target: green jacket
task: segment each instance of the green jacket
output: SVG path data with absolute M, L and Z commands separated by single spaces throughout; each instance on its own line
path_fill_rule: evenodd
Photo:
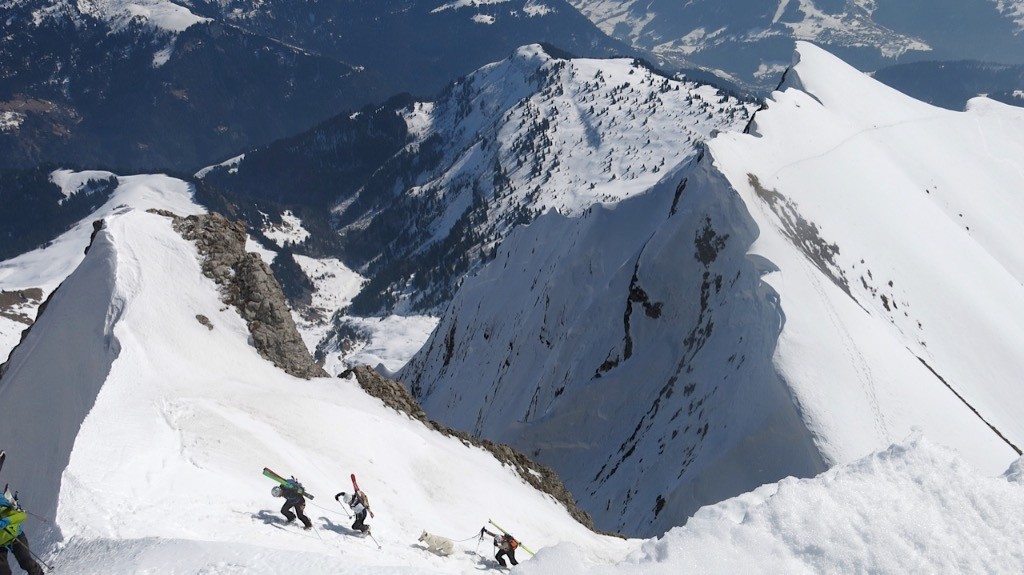
M 0 547 L 9 546 L 22 532 L 21 524 L 26 519 L 27 514 L 16 506 L 4 496 L 0 494 Z

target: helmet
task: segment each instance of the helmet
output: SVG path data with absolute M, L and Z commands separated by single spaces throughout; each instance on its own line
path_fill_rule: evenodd
M 271 492 L 272 496 L 277 497 L 281 497 L 283 496 L 282 491 L 282 489 L 280 485 L 276 485 L 272 488 Z

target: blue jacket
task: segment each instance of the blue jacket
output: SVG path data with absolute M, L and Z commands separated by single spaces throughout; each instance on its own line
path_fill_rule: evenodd
M 8 515 L 16 509 L 15 505 L 2 494 L 0 494 L 0 530 L 6 528 L 11 525 L 11 521 Z M 22 533 L 21 522 L 19 521 L 13 525 L 16 527 L 16 532 L 12 533 L 13 537 L 17 537 Z

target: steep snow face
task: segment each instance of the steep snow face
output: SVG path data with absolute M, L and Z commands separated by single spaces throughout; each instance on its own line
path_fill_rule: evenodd
M 784 384 L 773 369 L 772 352 L 784 319 L 777 296 L 759 280 L 770 266 L 745 254 L 757 231 L 738 197 L 725 191 L 726 184 L 703 162 L 693 171 L 688 164 L 675 169 L 651 193 L 608 207 L 594 207 L 575 220 L 549 214 L 512 235 L 493 262 L 464 284 L 429 342 L 401 373 L 429 414 L 453 426 L 518 446 L 544 463 L 556 467 L 581 504 L 602 528 L 654 535 L 680 523 L 703 504 L 724 499 L 788 475 L 812 475 L 825 468 Z
M 536 550 L 568 539 L 606 563 L 621 560 L 637 543 L 595 535 L 571 519 L 563 507 L 533 489 L 487 453 L 442 436 L 363 393 L 355 382 L 337 379 L 303 380 L 288 376 L 260 358 L 249 343 L 245 322 L 222 302 L 215 284 L 202 274 L 197 249 L 172 230 L 169 218 L 125 207 L 110 217 L 84 261 L 60 289 L 24 345 L 14 350 L 11 368 L 0 382 L 0 399 L 7 408 L 0 430 L 10 441 L 4 473 L 28 510 L 53 519 L 52 524 L 28 521 L 33 544 L 61 572 L 90 572 L 101 560 L 105 572 L 220 572 L 225 569 L 256 573 L 293 572 L 474 572 L 483 557 L 473 552 L 481 526 L 491 517 Z M 269 480 L 260 475 L 265 465 L 285 475 L 296 474 L 316 497 L 305 509 L 317 529 L 307 533 L 284 525 Z M 330 496 L 352 488 L 348 474 L 355 473 L 372 501 L 374 537 L 385 549 L 379 551 L 371 540 L 351 536 L 348 517 Z M 464 540 L 454 557 L 442 559 L 414 544 L 422 529 Z
M 22 292 L 26 290 L 39 290 L 38 295 L 17 308 L 17 315 L 26 319 L 19 321 L 11 315 L 0 314 L 0 363 L 5 359 L 18 341 L 21 333 L 34 317 L 38 306 L 82 262 L 84 248 L 94 230 L 93 222 L 127 209 L 147 210 L 152 208 L 170 210 L 183 215 L 199 214 L 207 211 L 193 201 L 194 188 L 184 181 L 162 175 L 115 176 L 111 172 L 58 170 L 51 175 L 51 180 L 60 185 L 65 196 L 69 197 L 87 188 L 89 180 L 104 180 L 116 176 L 117 186 L 107 202 L 89 217 L 84 219 L 48 245 L 33 251 L 0 263 L 0 292 Z
M 752 124 L 753 137 L 724 134 L 710 145 L 717 164 L 750 208 L 762 233 L 750 251 L 774 262 L 782 271 L 764 278 L 780 293 L 787 318 L 775 358 L 829 459 L 843 462 L 905 434 L 907 425 L 921 425 L 929 435 L 959 449 L 986 472 L 996 472 L 1024 443 L 1020 409 L 1024 394 L 1017 383 L 1024 359 L 1016 350 L 1024 336 L 1024 252 L 1020 248 L 1018 223 L 1024 214 L 1024 110 L 983 99 L 973 100 L 967 112 L 952 112 L 928 106 L 881 86 L 811 44 L 799 45 L 799 63 L 787 76 L 786 88 Z M 973 425 L 951 426 L 952 413 L 968 416 Z M 936 400 L 953 404 L 939 410 Z
M 1024 147 L 1021 110 L 978 99 L 966 113 L 950 112 L 922 104 L 881 85 L 815 47 L 801 43 L 798 64 L 787 73 L 786 87 L 755 117 L 750 134 L 722 133 L 710 142 L 708 155 L 693 167 L 682 165 L 651 193 L 568 220 L 555 216 L 539 219 L 505 243 L 494 262 L 465 282 L 427 345 L 401 373 L 433 418 L 511 443 L 557 469 L 601 527 L 651 535 L 681 523 L 699 507 L 787 475 L 809 476 L 824 466 L 852 460 L 906 437 L 914 428 L 957 451 L 988 475 L 1002 471 L 1024 444 L 1021 389 L 1014 382 L 1024 366 L 1017 349 L 1024 338 L 1023 254 L 1017 224 L 1024 216 Z
M 908 572 L 913 570 L 1015 573 L 1024 563 L 1019 541 L 1024 529 L 1024 493 L 1017 460 L 1000 478 L 982 475 L 949 451 L 918 438 L 808 480 L 788 479 L 701 511 L 686 525 L 648 542 L 602 537 L 584 530 L 546 496 L 540 496 L 492 458 L 387 409 L 346 380 L 299 380 L 283 374 L 252 352 L 241 318 L 223 308 L 212 282 L 201 276 L 196 250 L 172 231 L 167 218 L 129 210 L 111 218 L 81 265 L 63 285 L 31 336 L 32 344 L 17 350 L 16 369 L 0 380 L 0 401 L 11 408 L 0 421 L 0 432 L 10 439 L 4 474 L 28 509 L 38 515 L 56 510 L 51 524 L 29 517 L 26 525 L 35 549 L 57 572 L 126 574 L 146 572 L 175 573 L 474 573 L 486 567 L 490 549 L 476 535 L 489 516 L 514 532 L 537 556 L 520 551 L 519 571 L 527 573 L 727 573 Z M 305 508 L 317 528 L 309 533 L 282 524 L 261 467 L 298 476 L 316 497 Z M 333 491 L 348 489 L 349 472 L 356 472 L 374 507 L 373 540 L 352 537 L 347 518 L 329 499 Z M 422 529 L 456 539 L 454 555 L 442 559 L 415 543 Z M 207 314 L 212 330 L 195 321 L 195 312 Z

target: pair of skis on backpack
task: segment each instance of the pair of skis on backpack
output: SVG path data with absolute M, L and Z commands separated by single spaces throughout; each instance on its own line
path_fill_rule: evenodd
M 293 477 L 287 479 L 266 467 L 263 470 L 263 475 L 275 481 L 289 489 L 293 489 L 307 499 L 314 500 L 314 495 L 306 491 L 302 485 Z M 359 488 L 355 474 L 353 472 L 350 476 L 352 482 L 354 494 L 360 497 L 371 518 L 375 517 L 362 490 Z
M 310 500 L 314 499 L 314 495 L 305 491 L 301 484 L 293 477 L 287 479 L 265 467 L 263 470 L 263 475 L 277 482 L 286 488 L 293 490 L 300 494 L 305 498 Z

